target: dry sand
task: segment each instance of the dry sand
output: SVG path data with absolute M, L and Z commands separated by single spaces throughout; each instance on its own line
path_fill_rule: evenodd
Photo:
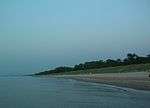
M 129 73 L 110 73 L 100 74 L 96 74 L 80 75 L 57 75 L 57 77 L 62 77 L 74 79 L 79 80 L 93 82 L 112 85 L 123 87 L 125 87 L 141 90 L 150 90 L 150 79 L 149 75 L 150 73 L 148 72 L 131 72 Z

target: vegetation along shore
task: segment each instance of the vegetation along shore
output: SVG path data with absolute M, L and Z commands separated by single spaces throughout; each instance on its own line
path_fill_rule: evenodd
M 105 61 L 102 60 L 96 61 L 87 62 L 76 65 L 73 67 L 58 67 L 53 70 L 47 70 L 49 71 L 40 72 L 33 75 L 35 76 L 48 76 L 68 78 L 85 81 L 87 81 L 105 84 L 114 85 L 123 87 L 127 87 L 142 90 L 150 90 L 150 76 L 149 78 L 150 70 L 150 55 L 148 55 L 144 57 L 139 56 L 135 54 L 127 54 L 127 57 L 124 59 L 123 60 L 119 59 L 116 60 L 108 59 Z

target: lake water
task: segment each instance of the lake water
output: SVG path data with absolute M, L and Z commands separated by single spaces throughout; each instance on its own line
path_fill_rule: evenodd
M 72 80 L 71 79 L 55 78 L 33 77 L 28 76 L 22 77 L 17 76 L 15 77 L 8 76 L 6 77 L 0 77 L 0 108 L 150 108 L 150 92 L 145 91 L 141 91 L 111 86 L 93 83 L 84 82 Z

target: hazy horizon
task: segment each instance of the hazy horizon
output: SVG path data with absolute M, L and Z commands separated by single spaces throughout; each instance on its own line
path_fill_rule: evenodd
M 5 74 L 25 74 L 38 72 L 49 68 L 53 68 L 58 66 L 62 66 L 66 65 L 71 66 L 78 63 L 87 61 L 103 59 L 110 58 L 120 58 L 125 57 L 127 53 L 136 53 L 139 55 L 144 55 L 150 54 L 150 1 L 148 0 L 74 0 L 54 0 L 56 1 L 48 0 L 6 0 L 4 1 L 0 1 L 0 75 Z

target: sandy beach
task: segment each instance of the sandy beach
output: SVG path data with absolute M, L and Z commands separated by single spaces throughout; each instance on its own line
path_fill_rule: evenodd
M 106 84 L 122 87 L 126 87 L 135 89 L 140 90 L 148 90 L 149 92 L 150 88 L 150 81 L 149 72 L 130 72 L 128 73 L 112 73 L 98 74 L 94 74 L 78 75 L 58 75 L 55 77 L 62 77 L 69 78 L 77 80 L 92 82 Z

